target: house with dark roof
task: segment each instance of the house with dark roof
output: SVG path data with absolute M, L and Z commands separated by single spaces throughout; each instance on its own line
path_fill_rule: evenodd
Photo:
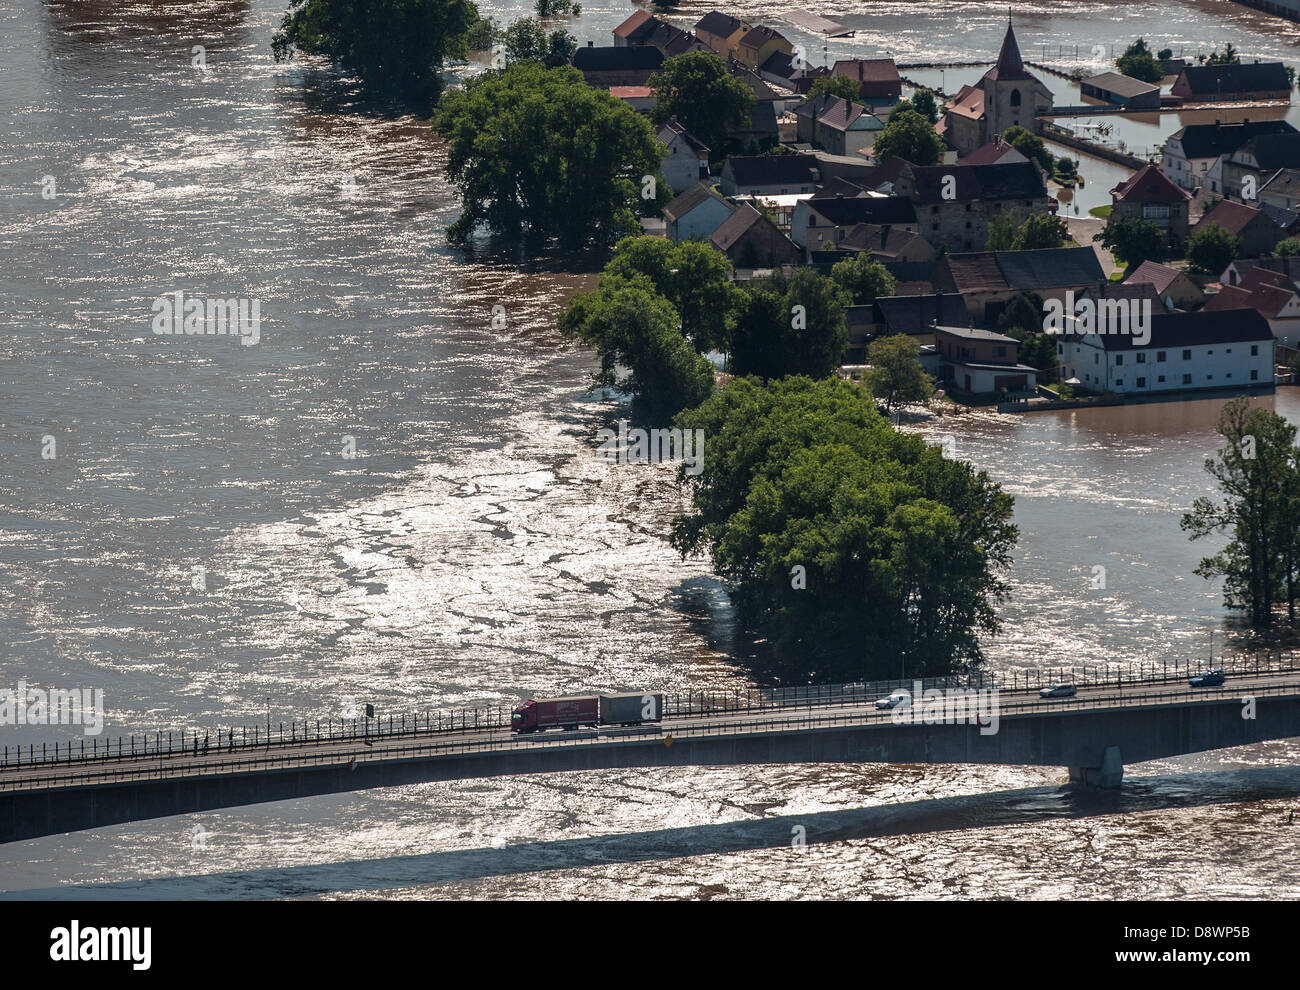
M 1162 155 L 1162 171 L 1179 186 L 1193 192 L 1203 187 L 1214 193 L 1223 194 L 1221 169 L 1212 176 L 1212 170 L 1240 147 L 1255 137 L 1272 134 L 1297 133 L 1296 128 L 1284 120 L 1246 120 L 1239 122 L 1216 121 L 1212 124 L 1189 124 L 1179 129 L 1166 140 Z
M 845 156 L 869 152 L 877 136 L 884 128 L 884 121 L 872 114 L 861 104 L 828 94 L 823 94 L 802 104 L 795 111 L 798 141 L 815 145 L 835 155 Z
M 1088 392 L 1136 395 L 1164 392 L 1223 390 L 1245 392 L 1272 390 L 1274 383 L 1274 335 L 1266 320 L 1251 308 L 1189 313 L 1153 313 L 1140 332 L 1077 334 L 1062 334 L 1057 347 L 1062 380 Z
M 658 49 L 666 59 L 697 50 L 711 51 L 707 46 L 693 35 L 667 22 L 661 22 L 643 44 Z
M 988 243 L 989 221 L 1002 214 L 1011 214 L 1022 219 L 1034 213 L 1054 212 L 1057 204 L 1048 194 L 1042 172 L 1036 164 L 1027 161 L 984 165 L 965 165 L 909 166 L 900 170 L 893 184 L 895 194 L 911 198 L 916 206 L 920 234 L 937 248 L 960 251 L 978 250 Z
M 614 47 L 626 47 L 643 44 L 662 22 L 644 10 L 637 10 L 613 30 Z
M 801 259 L 801 252 L 770 219 L 747 203 L 742 203 L 711 235 L 710 240 L 714 247 L 726 255 L 735 268 L 776 268 L 788 264 L 795 264 Z
M 1300 169 L 1300 133 L 1281 133 L 1256 136 L 1225 157 L 1222 167 L 1223 188 L 1225 197 L 1240 201 L 1252 202 L 1261 198 L 1260 192 L 1276 174 L 1287 169 Z
M 1162 308 L 1169 309 L 1193 310 L 1200 307 L 1206 298 L 1203 290 L 1183 271 L 1148 260 L 1143 262 L 1126 277 L 1123 284 L 1150 284 L 1158 295 Z
M 1052 94 L 1042 82 L 1025 67 L 1010 20 L 997 62 L 976 84 L 963 86 L 950 103 L 937 128 L 941 136 L 960 154 L 967 154 L 988 143 L 1013 126 L 1021 126 L 1036 133 L 1042 129 L 1037 116 L 1050 110 L 1053 103 Z
M 580 71 L 588 84 L 599 87 L 628 86 L 644 86 L 662 64 L 664 57 L 660 50 L 647 46 L 617 47 L 596 47 L 591 43 L 586 47 L 576 49 L 571 64 Z
M 733 53 L 734 57 L 756 71 L 775 52 L 779 50 L 793 55 L 793 45 L 774 29 L 763 26 L 755 26 L 741 36 Z
M 967 395 L 1022 394 L 1031 392 L 1036 388 L 1038 372 L 1033 367 L 1019 363 L 1018 355 L 1019 342 L 1013 338 L 993 331 L 969 327 L 940 325 L 933 331 L 939 360 L 937 377 L 950 389 Z
M 748 32 L 749 27 L 737 18 L 713 10 L 701 18 L 694 26 L 695 36 L 723 59 L 733 56 L 741 38 Z
M 1258 197 L 1261 205 L 1266 204 L 1282 209 L 1291 210 L 1300 210 L 1300 168 L 1282 168 L 1271 176 L 1260 188 Z
M 1261 101 L 1290 100 L 1291 85 L 1282 62 L 1256 63 L 1239 63 L 1193 66 L 1188 66 L 1181 71 L 1171 89 L 1171 94 L 1188 102 Z
M 880 297 L 872 304 L 880 335 L 907 334 L 917 339 L 920 344 L 934 344 L 935 326 L 969 327 L 971 323 L 964 299 L 958 294 L 929 293 Z
M 957 164 L 964 165 L 979 165 L 1002 164 L 1029 162 L 1028 158 L 1000 137 L 978 148 L 966 155 L 958 158 Z
M 842 76 L 858 83 L 860 99 L 875 111 L 891 107 L 901 101 L 902 83 L 894 58 L 870 59 L 842 59 L 835 62 L 831 70 L 832 76 Z
M 707 186 L 704 182 L 698 182 L 677 196 L 664 207 L 663 212 L 666 222 L 666 234 L 670 240 L 677 242 L 694 239 L 709 239 L 737 208 Z
M 1111 218 L 1116 220 L 1130 217 L 1146 221 L 1158 227 L 1165 233 L 1167 246 L 1177 251 L 1186 240 L 1189 230 L 1189 209 L 1192 195 L 1175 183 L 1153 164 L 1148 164 L 1111 190 L 1112 202 Z
M 850 229 L 836 245 L 840 251 L 855 253 L 866 253 L 877 261 L 926 262 L 936 258 L 936 251 L 923 237 L 906 228 L 887 224 L 859 223 Z
M 1195 230 L 1200 231 L 1210 226 L 1217 226 L 1236 236 L 1240 241 L 1239 256 L 1249 258 L 1271 252 L 1278 242 L 1288 236 L 1288 231 L 1280 227 L 1274 216 L 1254 206 L 1234 202 L 1225 199 L 1218 202 L 1197 224 Z
M 817 160 L 806 153 L 750 156 L 729 156 L 724 165 L 720 177 L 720 188 L 725 195 L 732 196 L 743 194 L 754 196 L 811 193 L 815 191 L 820 177 L 817 168 Z
M 838 246 L 851 231 L 860 224 L 887 226 L 915 234 L 918 226 L 916 211 L 911 201 L 905 198 L 872 195 L 865 197 L 843 197 L 803 200 L 796 205 L 791 224 L 791 238 L 798 245 L 812 251 Z
M 674 116 L 661 125 L 657 133 L 657 140 L 668 150 L 662 160 L 662 174 L 674 193 L 685 190 L 702 179 L 708 179 L 709 149 L 682 126 Z
M 1106 279 L 1093 247 L 1068 247 L 1064 248 L 1018 251 L 955 253 L 940 259 L 936 266 L 933 283 L 937 291 L 961 294 L 974 321 L 994 324 L 1011 299 L 1018 294 L 1033 293 L 1045 300 L 1054 299 L 1065 301 L 1067 292 L 1077 293 Z
M 1272 269 L 1259 265 L 1247 272 L 1238 285 L 1225 286 L 1206 303 L 1205 310 L 1212 311 L 1250 308 L 1254 310 L 1266 319 L 1278 343 L 1291 348 L 1300 347 L 1300 272 Z
M 1157 86 L 1114 71 L 1108 71 L 1081 80 L 1081 92 L 1085 100 L 1092 99 L 1106 104 L 1138 109 L 1160 110 L 1160 90 Z

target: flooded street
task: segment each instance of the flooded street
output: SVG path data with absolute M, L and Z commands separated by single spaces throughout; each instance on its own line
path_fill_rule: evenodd
M 685 502 L 668 466 L 615 466 L 597 457 L 595 436 L 622 408 L 590 385 L 594 356 L 560 339 L 554 323 L 568 297 L 595 279 L 464 257 L 444 242 L 459 205 L 441 171 L 445 152 L 421 120 L 377 114 L 321 66 L 273 63 L 269 46 L 284 0 L 167 5 L 0 0 L 0 101 L 7 124 L 0 170 L 0 562 L 0 681 L 103 687 L 107 735 L 339 715 L 350 697 L 391 712 L 512 703 L 532 695 L 603 689 L 695 690 L 748 684 L 726 591 L 703 560 L 681 561 L 664 537 Z M 0 846 L 0 894 L 91 897 L 1048 898 L 1299 897 L 1300 828 L 1286 825 L 1300 793 L 1300 740 L 1132 766 L 1121 794 L 1082 796 L 1063 790 L 1064 772 L 1016 767 L 811 765 L 566 774 L 416 785 L 145 822 Z M 1003 634 L 986 644 L 997 670 L 1203 654 L 1226 636 L 1219 589 L 1191 573 L 1208 548 L 1189 543 L 1177 524 L 1193 498 L 1209 491 L 1202 462 L 1216 447 L 1214 401 L 1015 416 L 982 412 L 910 425 L 986 471 L 1015 497 L 1020 536 Z M 1300 62 L 1300 26 L 1208 0 L 1167 10 L 1154 4 L 1043 4 L 1016 14 L 1023 45 L 1104 30 L 1161 44 L 1232 36 L 1242 51 Z M 895 2 L 867 14 L 821 11 L 860 30 L 828 51 L 948 61 L 974 46 L 995 52 L 1004 26 L 1002 9 Z M 152 300 L 179 290 L 190 296 L 261 300 L 261 341 L 155 336 Z M 604 39 L 632 8 L 602 1 L 569 28 L 582 39 Z M 68 729 L 2 726 L 3 742 L 66 740 Z M 1258 400 L 1300 422 L 1300 391 Z M 970 30 L 934 30 L 960 8 Z M 755 19 L 784 7 L 756 3 L 735 11 Z M 791 827 L 807 827 L 808 849 L 790 849 Z M 188 830 L 199 821 L 211 838 L 195 850 Z M 683 24 L 713 5 L 680 5 Z M 485 4 L 507 23 L 524 10 Z M 1090 587 L 1094 566 L 1106 568 L 1106 588 Z

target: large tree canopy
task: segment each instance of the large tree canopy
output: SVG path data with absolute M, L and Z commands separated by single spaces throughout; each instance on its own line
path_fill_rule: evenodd
M 534 61 L 522 61 L 498 73 L 484 73 L 442 99 L 434 119 L 433 128 L 451 144 L 446 173 L 461 189 L 464 211 L 447 232 L 452 242 L 462 242 L 480 225 L 502 239 L 539 249 L 555 243 L 564 251 L 605 250 L 636 228 L 636 214 L 653 208 L 666 185 L 660 173 L 660 149 L 649 122 L 604 90 L 587 85 L 578 71 L 570 67 L 546 68 Z M 655 177 L 656 199 L 642 197 L 646 176 Z
M 357 75 L 367 88 L 400 97 L 426 108 L 436 101 L 440 93 L 439 74 L 446 59 L 464 56 L 467 51 L 467 37 L 479 19 L 475 6 L 466 0 L 290 0 L 290 6 L 273 38 L 272 49 L 277 61 L 290 57 L 294 51 L 327 57 L 345 71 Z
M 982 659 L 978 633 L 999 628 L 994 607 L 1007 593 L 1001 575 L 1019 533 L 1011 522 L 1012 498 L 967 464 L 944 459 L 939 450 L 889 427 L 862 389 L 842 380 L 793 377 L 763 384 L 740 378 L 676 420 L 679 427 L 705 430 L 707 450 L 701 475 L 691 479 L 694 512 L 675 523 L 673 541 L 683 555 L 707 549 L 719 574 L 734 584 L 734 597 L 746 621 L 771 636 L 789 679 L 831 680 L 945 674 L 962 662 Z
M 747 124 L 755 98 L 749 88 L 728 72 L 724 61 L 712 53 L 695 51 L 669 58 L 649 80 L 657 101 L 653 114 L 655 122 L 661 124 L 674 115 L 682 126 L 710 149 L 711 158 L 718 159 L 725 154 L 729 128 Z
M 850 297 L 830 279 L 821 276 L 809 268 L 798 268 L 788 280 L 781 273 L 766 279 L 750 280 L 739 293 L 732 339 L 731 368 L 737 375 L 757 375 L 767 379 L 799 374 L 820 378 L 833 374 L 841 362 L 849 338 L 844 311 Z

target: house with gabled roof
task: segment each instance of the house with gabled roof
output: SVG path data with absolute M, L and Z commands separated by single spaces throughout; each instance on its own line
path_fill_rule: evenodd
M 1032 392 L 1037 384 L 1037 370 L 1018 361 L 1019 342 L 1011 337 L 989 330 L 968 327 L 939 325 L 933 331 L 939 360 L 937 377 L 951 389 L 970 395 L 991 395 L 999 393 L 1020 394 Z
M 831 70 L 832 76 L 842 76 L 858 83 L 860 100 L 874 110 L 881 110 L 895 105 L 901 100 L 902 82 L 895 61 L 892 57 L 868 59 L 842 59 L 835 62 Z
M 661 67 L 664 57 L 660 50 L 647 46 L 616 47 L 612 46 L 598 47 L 589 42 L 588 46 L 579 48 L 575 51 L 571 64 L 582 73 L 584 79 L 589 85 L 606 88 L 616 86 L 645 86 L 652 75 Z
M 851 231 L 860 224 L 872 224 L 899 228 L 914 234 L 918 232 L 916 210 L 911 201 L 903 197 L 887 197 L 872 194 L 866 197 L 854 196 L 804 200 L 796 205 L 791 224 L 791 237 L 794 242 L 810 251 L 836 248 Z
M 662 161 L 662 174 L 673 192 L 684 191 L 697 182 L 708 177 L 709 149 L 682 126 L 674 116 L 661 125 L 657 133 L 657 140 L 668 149 Z
M 1197 232 L 1212 226 L 1220 227 L 1240 240 L 1239 256 L 1244 257 L 1254 257 L 1271 252 L 1278 242 L 1288 236 L 1287 231 L 1279 226 L 1273 215 L 1256 207 L 1223 199 L 1204 215 L 1195 228 Z
M 1200 307 L 1206 298 L 1203 290 L 1183 271 L 1148 260 L 1143 262 L 1126 277 L 1123 284 L 1149 284 L 1154 288 L 1164 309 L 1194 310 Z
M 663 210 L 668 238 L 675 242 L 697 239 L 709 239 L 721 224 L 729 218 L 737 208 L 703 182 L 697 182 L 668 203 Z
M 762 25 L 753 27 L 741 36 L 733 53 L 736 58 L 751 68 L 757 70 L 776 50 L 793 54 L 793 45 L 774 29 Z
M 915 338 L 922 344 L 934 344 L 935 326 L 968 327 L 972 324 L 963 298 L 959 293 L 928 293 L 878 297 L 873 305 L 875 317 L 882 335 L 905 333 Z
M 987 244 L 989 222 L 999 215 L 1010 214 L 1021 219 L 1035 213 L 1054 212 L 1058 204 L 1048 194 L 1042 172 L 1035 163 L 1026 161 L 984 165 L 963 165 L 909 166 L 900 170 L 893 184 L 895 194 L 910 197 L 916 206 L 920 234 L 938 248 L 961 251 L 979 250 Z
M 1281 209 L 1292 210 L 1300 210 L 1300 168 L 1287 167 L 1278 170 L 1261 186 L 1258 197 L 1261 204 L 1268 204 Z
M 867 253 L 875 260 L 905 262 L 924 262 L 934 260 L 936 252 L 929 242 L 905 226 L 901 227 L 890 224 L 860 223 L 849 229 L 836 245 L 839 250 L 852 253 Z
M 662 22 L 644 10 L 637 10 L 613 30 L 614 47 L 626 47 L 643 44 Z
M 1282 62 L 1256 63 L 1240 63 L 1188 66 L 1181 71 L 1171 89 L 1170 94 L 1189 102 L 1259 101 L 1290 100 L 1291 84 Z
M 1148 164 L 1111 190 L 1112 202 L 1111 218 L 1115 220 L 1129 217 L 1143 220 L 1160 228 L 1166 236 L 1166 245 L 1177 252 L 1188 237 L 1191 195 L 1168 177 L 1155 164 Z
M 1221 179 L 1210 177 L 1216 166 L 1243 145 L 1257 136 L 1298 132 L 1291 124 L 1284 120 L 1246 120 L 1240 121 L 1216 121 L 1212 124 L 1193 124 L 1185 125 L 1169 137 L 1163 146 L 1161 167 L 1163 172 L 1179 186 L 1193 192 L 1203 187 L 1214 193 L 1223 194 Z M 1215 175 L 1221 175 L 1221 168 Z
M 730 260 L 734 268 L 750 269 L 757 268 L 777 268 L 783 265 L 799 263 L 801 252 L 769 218 L 747 203 L 742 203 L 711 235 L 710 242 Z
M 1033 293 L 1045 299 L 1065 300 L 1067 291 L 1077 293 L 1106 279 L 1096 253 L 1091 246 L 1016 251 L 955 253 L 939 259 L 934 276 L 934 286 L 937 291 L 961 294 L 974 321 L 993 324 L 1013 297 L 1022 293 Z
M 712 10 L 701 18 L 694 26 L 695 36 L 723 59 L 733 56 L 741 38 L 748 32 L 749 26 L 735 17 Z
M 777 154 L 773 155 L 741 156 L 732 155 L 725 161 L 720 177 L 720 187 L 723 193 L 730 196 L 745 194 L 753 196 L 810 193 L 815 191 L 820 178 L 815 157 L 805 154 Z
M 795 110 L 798 140 L 823 148 L 833 154 L 842 156 L 869 152 L 877 136 L 884 128 L 884 122 L 872 114 L 861 104 L 828 94 L 823 94 L 802 104 Z
M 1004 164 L 1028 162 L 1029 158 L 1009 144 L 999 136 L 992 141 L 978 148 L 966 155 L 958 158 L 957 164 L 964 165 L 977 165 Z
M 1247 141 L 1224 158 L 1221 172 L 1225 197 L 1240 201 L 1252 202 L 1261 198 L 1260 192 L 1276 174 L 1285 169 L 1300 169 L 1300 132 L 1259 135 Z

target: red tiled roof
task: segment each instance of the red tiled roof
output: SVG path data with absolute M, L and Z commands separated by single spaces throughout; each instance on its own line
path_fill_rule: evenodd
M 1226 200 L 1222 200 L 1198 222 L 1197 230 L 1213 223 L 1236 236 L 1256 218 L 1263 215 L 1258 209 L 1249 207 Z
M 630 16 L 623 22 L 614 29 L 614 35 L 622 38 L 626 38 L 633 34 L 633 32 L 647 21 L 652 19 L 652 15 L 647 12 L 642 10 L 638 10 Z
M 1180 202 L 1190 199 L 1188 192 L 1175 184 L 1155 164 L 1149 164 L 1110 191 L 1119 202 Z
M 1123 281 L 1127 284 L 1142 283 L 1148 283 L 1153 285 L 1157 291 L 1163 294 L 1178 276 L 1180 272 L 1176 269 L 1149 260 L 1143 262 Z

